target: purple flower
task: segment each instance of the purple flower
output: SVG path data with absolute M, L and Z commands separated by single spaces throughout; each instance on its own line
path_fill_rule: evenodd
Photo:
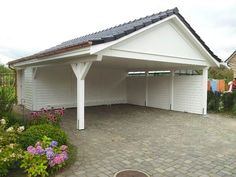
M 37 154 L 41 155 L 45 153 L 44 149 L 40 146 L 38 145 L 36 148 L 36 154 Z
M 58 142 L 56 141 L 52 141 L 50 145 L 50 146 L 54 147 L 58 146 Z
M 36 154 L 36 150 L 33 146 L 29 146 L 27 149 L 28 152 L 32 154 Z
M 48 148 L 45 149 L 45 150 L 47 158 L 48 159 L 52 159 L 54 156 L 55 155 L 52 148 L 50 147 Z
M 65 151 L 64 150 L 61 154 L 64 160 L 64 161 L 68 160 L 68 153 Z

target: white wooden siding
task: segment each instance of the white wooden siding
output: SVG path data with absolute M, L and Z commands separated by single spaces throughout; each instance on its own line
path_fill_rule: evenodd
M 170 76 L 147 77 L 126 77 L 126 73 L 124 70 L 103 68 L 91 68 L 85 80 L 85 105 L 88 106 L 114 104 L 127 103 L 144 106 L 146 105 L 152 107 L 164 109 L 170 109 L 170 86 L 171 80 Z M 76 79 L 72 70 L 68 64 L 63 66 L 48 67 L 38 68 L 34 80 L 33 75 L 32 68 L 26 68 L 22 73 L 22 95 L 26 108 L 33 110 L 38 110 L 44 107 L 50 106 L 57 107 L 76 107 Z M 174 86 L 173 95 L 173 110 L 201 114 L 202 112 L 202 76 L 175 76 L 173 82 Z
M 175 25 L 170 22 L 165 22 L 161 24 L 144 32 L 132 37 L 117 44 L 112 46 L 113 54 L 115 51 L 126 52 L 133 52 L 136 54 L 147 54 L 159 56 L 162 56 L 162 58 L 162 59 L 167 60 L 163 56 L 168 56 L 178 57 L 178 61 L 177 59 L 176 62 L 185 62 L 181 59 L 187 59 L 187 64 L 191 63 L 192 60 L 197 62 L 204 63 L 208 66 L 208 63 L 202 53 L 180 29 Z
M 196 76 L 175 76 L 174 81 L 174 105 L 173 110 L 192 113 L 202 114 L 202 76 L 200 75 Z
M 141 77 L 136 76 L 138 77 L 127 77 L 127 100 L 129 104 L 131 104 L 145 106 L 146 98 L 146 77 Z
M 170 109 L 170 76 L 159 76 L 157 77 L 148 77 L 148 80 L 147 85 L 148 83 L 147 90 L 147 106 L 152 107 L 164 109 Z
M 71 101 L 74 96 L 72 93 L 72 71 L 69 65 L 65 65 L 67 66 L 44 67 L 40 68 L 37 69 L 37 73 L 34 81 L 35 85 L 34 104 L 34 110 L 38 110 L 44 107 L 51 107 L 49 106 L 56 107 L 73 107 L 74 105 L 75 104 Z
M 104 105 L 126 103 L 127 103 L 126 90 L 126 78 L 127 72 L 123 70 L 116 69 L 102 68 L 96 69 L 92 67 L 87 76 L 86 75 L 85 86 L 85 106 Z
M 32 79 L 32 68 L 30 67 L 28 67 L 22 71 L 22 102 L 25 106 L 28 109 L 32 110 L 33 108 L 33 89 L 32 84 L 33 86 Z
M 76 78 L 69 64 L 65 66 L 60 66 L 50 67 L 38 68 L 35 80 L 35 87 L 34 110 L 38 110 L 44 107 L 76 107 L 76 93 Z M 99 69 L 92 69 L 89 71 L 85 81 L 85 105 L 88 106 L 103 105 L 110 104 L 127 103 L 126 92 L 126 72 L 122 70 L 106 69 L 101 68 Z

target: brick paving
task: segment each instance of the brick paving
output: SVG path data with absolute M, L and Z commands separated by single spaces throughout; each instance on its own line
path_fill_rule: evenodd
M 112 177 L 117 171 L 125 169 L 138 169 L 144 171 L 152 177 L 223 177 L 236 176 L 236 119 L 218 114 L 210 114 L 206 117 L 199 115 L 183 113 L 143 107 L 128 105 L 114 105 L 110 106 L 99 106 L 86 108 L 86 130 L 82 131 L 75 130 L 76 122 L 76 109 L 71 109 L 66 111 L 66 115 L 62 123 L 64 130 L 68 133 L 71 140 L 78 148 L 77 161 L 67 170 L 57 175 L 57 177 Z

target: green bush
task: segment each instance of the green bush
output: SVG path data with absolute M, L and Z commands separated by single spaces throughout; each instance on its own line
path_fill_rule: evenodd
M 223 98 L 224 104 L 224 109 L 225 111 L 229 111 L 233 108 L 234 104 L 234 96 L 236 96 L 234 93 L 225 93 L 224 96 L 224 100 Z
M 0 117 L 4 115 L 4 113 L 9 112 L 13 111 L 12 110 L 13 105 L 16 101 L 15 88 L 13 87 L 7 87 L 3 86 L 5 87 L 0 87 Z
M 207 102 L 208 110 L 217 112 L 222 111 L 232 112 L 232 113 L 236 114 L 236 91 L 231 92 L 229 93 L 225 93 L 215 92 L 209 91 L 208 94 L 208 98 Z
M 5 112 L 3 116 L 6 120 L 7 126 L 16 125 L 25 125 L 23 126 L 28 127 L 28 123 L 27 120 L 23 119 L 24 118 L 20 115 L 13 112 L 6 112 L 6 114 Z
M 39 141 L 45 136 L 49 137 L 58 142 L 60 144 L 58 145 L 67 144 L 67 136 L 64 131 L 63 131 L 59 128 L 49 124 L 42 124 L 40 125 L 34 125 L 29 128 L 24 132 L 23 131 L 22 135 L 19 140 L 21 144 L 24 149 L 31 145 L 35 144 L 35 142 Z
M 222 109 L 223 99 L 222 101 L 223 97 L 222 93 L 218 92 L 214 92 L 210 91 L 208 93 L 208 98 L 207 102 L 208 110 L 215 111 L 222 111 L 223 107 Z

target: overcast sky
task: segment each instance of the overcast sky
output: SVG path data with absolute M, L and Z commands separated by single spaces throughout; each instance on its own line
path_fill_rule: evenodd
M 11 58 L 19 58 L 31 54 L 58 44 L 64 41 L 113 26 L 122 23 L 175 7 L 178 7 L 180 12 L 205 42 L 213 51 L 217 55 L 224 60 L 236 49 L 236 0 L 199 0 L 195 1 L 187 0 L 101 0 L 14 0 L 0 0 L 0 55 L 4 55 Z M 3 62 L 7 62 L 8 59 L 4 59 Z

